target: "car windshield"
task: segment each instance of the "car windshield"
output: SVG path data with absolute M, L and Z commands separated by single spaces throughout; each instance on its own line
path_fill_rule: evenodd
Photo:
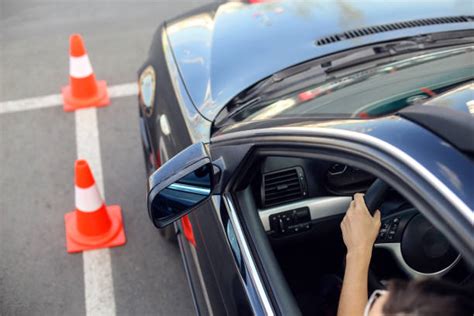
M 454 86 L 472 79 L 474 72 L 474 46 L 463 46 L 400 56 L 396 60 L 390 59 L 379 61 L 375 64 L 366 64 L 344 69 L 332 74 L 324 82 L 316 83 L 308 79 L 309 84 L 303 88 L 299 87 L 282 95 L 248 105 L 241 111 L 230 116 L 230 122 L 267 120 L 274 118 L 296 117 L 339 118 L 363 118 L 387 115 L 395 112 L 405 107 L 424 100 L 448 90 Z

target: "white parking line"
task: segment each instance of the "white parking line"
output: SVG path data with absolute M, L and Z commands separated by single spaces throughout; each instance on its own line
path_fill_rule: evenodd
M 85 296 L 86 316 L 116 315 L 116 309 L 113 284 L 111 260 L 109 248 L 83 252 L 84 286 Z M 88 108 L 75 111 L 77 158 L 87 160 L 93 172 L 96 183 L 103 198 L 105 199 L 98 126 L 97 121 L 97 108 Z M 0 102 L 0 114 L 20 112 L 23 111 L 62 106 L 63 102 L 61 94 L 54 94 L 45 96 L 9 101 Z M 135 82 L 107 87 L 110 99 L 115 98 L 137 95 L 137 84 Z
M 44 96 L 31 98 L 16 100 L 0 102 L 0 114 L 16 112 L 30 110 L 53 107 L 56 106 L 61 106 L 63 102 L 61 94 L 56 94 Z M 110 98 L 114 98 L 130 96 L 137 95 L 138 91 L 137 87 L 137 83 L 133 82 L 134 83 L 129 83 L 118 85 L 108 87 L 108 91 Z
M 84 283 L 85 289 L 86 316 L 112 315 L 116 314 L 111 261 L 109 249 L 98 249 L 100 250 L 87 251 L 83 252 Z M 97 108 L 89 108 L 75 111 L 76 133 L 77 155 L 79 159 L 86 159 L 90 166 L 94 175 L 96 183 L 104 199 L 104 186 L 102 169 L 98 126 L 97 121 Z

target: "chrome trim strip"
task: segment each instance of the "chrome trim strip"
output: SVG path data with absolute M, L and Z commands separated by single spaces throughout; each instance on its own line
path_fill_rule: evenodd
M 316 220 L 335 215 L 345 214 L 352 200 L 352 197 L 340 196 L 342 197 L 320 197 L 308 199 L 268 209 L 258 210 L 258 212 L 264 228 L 266 232 L 271 231 L 269 219 L 271 215 L 280 213 L 304 207 L 308 207 L 310 211 L 311 220 Z
M 401 243 L 381 243 L 373 245 L 375 248 L 386 249 L 390 251 L 395 257 L 400 267 L 410 276 L 415 279 L 420 279 L 424 278 L 433 277 L 437 278 L 441 277 L 450 271 L 461 259 L 461 254 L 447 267 L 439 271 L 432 273 L 423 273 L 416 270 L 412 268 L 408 265 L 403 257 L 401 250 Z
M 160 158 L 161 165 L 162 164 L 169 160 L 169 155 L 165 145 L 165 141 L 162 135 L 160 138 L 159 144 Z
M 194 288 L 193 283 L 191 280 L 191 274 L 190 269 L 188 265 L 188 260 L 185 254 L 184 253 L 184 247 L 182 239 L 178 236 L 177 235 L 177 239 L 179 248 L 181 255 L 180 255 L 185 272 L 187 281 L 189 286 L 193 302 L 194 308 L 196 312 L 197 315 L 200 315 L 200 312 L 199 307 L 197 302 L 196 291 L 195 286 Z M 177 228 L 176 223 L 173 223 L 175 231 L 176 235 L 177 233 Z
M 327 127 L 315 127 L 310 129 L 301 127 L 290 127 L 278 127 L 263 129 L 258 129 L 247 131 L 242 131 L 218 136 L 212 139 L 212 142 L 216 142 L 228 140 L 232 140 L 238 138 L 248 138 L 272 134 L 296 135 L 320 137 L 335 137 L 350 141 L 354 141 L 382 149 L 393 156 L 398 158 L 420 175 L 443 195 L 449 202 L 455 206 L 464 217 L 472 223 L 474 220 L 474 214 L 470 207 L 466 204 L 440 180 L 422 165 L 406 153 L 394 146 L 380 139 L 373 136 L 357 132 Z
M 242 229 L 241 225 L 231 198 L 230 194 L 223 195 L 223 200 L 225 204 L 228 211 L 230 221 L 233 227 L 237 241 L 239 245 L 244 262 L 249 273 L 250 278 L 255 288 L 257 296 L 262 305 L 265 315 L 271 316 L 275 315 L 269 298 L 267 294 L 263 283 L 257 270 L 255 262 L 251 254 L 250 249 Z
M 178 191 L 185 192 L 202 195 L 206 196 L 210 195 L 210 189 L 203 188 L 185 184 L 177 183 L 173 183 L 168 186 L 169 190 L 170 189 Z
M 193 260 L 196 266 L 198 278 L 202 289 L 203 289 L 203 296 L 210 316 L 214 315 L 211 302 L 208 294 L 207 287 L 206 287 L 198 257 L 197 256 L 196 250 L 193 246 L 188 243 L 188 246 L 192 255 Z

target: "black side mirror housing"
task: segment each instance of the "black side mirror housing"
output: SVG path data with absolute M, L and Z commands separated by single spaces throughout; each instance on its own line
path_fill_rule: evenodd
M 168 161 L 158 169 L 149 177 L 147 201 L 149 214 L 152 221 L 156 227 L 162 228 L 172 223 L 193 210 L 209 199 L 212 193 L 214 186 L 214 169 L 211 160 L 203 143 L 197 143 L 188 147 Z

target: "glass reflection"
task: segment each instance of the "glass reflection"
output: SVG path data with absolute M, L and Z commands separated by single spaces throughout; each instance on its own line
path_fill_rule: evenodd
M 202 167 L 197 170 L 192 172 L 161 191 L 153 201 L 152 206 L 155 218 L 159 220 L 162 220 L 172 216 L 178 216 L 185 213 L 209 197 L 211 193 L 211 164 Z

